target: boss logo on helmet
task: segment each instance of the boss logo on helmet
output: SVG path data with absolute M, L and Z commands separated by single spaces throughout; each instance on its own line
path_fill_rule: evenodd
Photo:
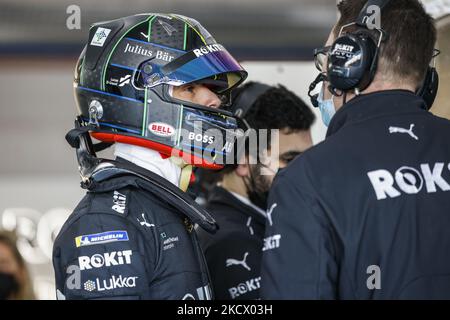
M 367 174 L 376 194 L 377 199 L 380 200 L 388 198 L 394 198 L 399 196 L 403 193 L 410 194 L 416 194 L 425 188 L 427 193 L 434 193 L 438 191 L 450 191 L 450 185 L 442 176 L 445 164 L 440 162 L 431 167 L 429 164 L 420 164 L 420 171 L 414 168 L 406 166 L 400 167 L 393 175 L 387 170 L 382 169 L 369 172 Z M 450 162 L 447 166 L 450 174 Z
M 171 125 L 161 122 L 154 122 L 149 124 L 148 128 L 151 133 L 158 136 L 165 137 L 170 137 L 174 135 L 175 133 L 175 129 Z
M 193 132 L 189 132 L 188 138 L 192 141 L 193 140 L 199 142 L 211 144 L 215 143 L 214 142 L 214 136 L 210 136 L 201 134 L 199 133 L 197 134 Z
M 212 44 L 214 45 L 209 45 L 201 47 L 197 49 L 194 49 L 193 51 L 197 58 L 198 57 L 214 52 L 226 50 L 225 49 L 222 45 L 218 44 Z
M 336 43 L 331 54 L 336 57 L 340 58 L 341 57 L 345 57 L 350 58 L 354 56 L 354 47 L 355 46 L 342 44 Z

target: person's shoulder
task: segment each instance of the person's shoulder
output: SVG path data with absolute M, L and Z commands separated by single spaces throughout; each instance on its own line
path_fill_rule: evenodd
M 429 113 L 430 118 L 429 119 L 438 126 L 439 129 L 450 131 L 450 120 L 431 113 Z
M 72 234 L 74 230 L 82 233 L 88 231 L 93 226 L 100 226 L 111 229 L 120 229 L 129 228 L 131 224 L 129 222 L 130 219 L 135 220 L 134 213 L 135 210 L 130 210 L 130 203 L 132 198 L 133 188 L 127 187 L 123 187 L 117 189 L 99 192 L 89 191 L 84 196 L 79 202 L 67 219 L 60 231 L 59 235 L 56 241 L 63 239 L 64 234 Z

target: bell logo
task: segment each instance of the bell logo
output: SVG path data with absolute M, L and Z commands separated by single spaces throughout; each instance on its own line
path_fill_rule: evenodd
M 175 129 L 170 125 L 165 123 L 159 122 L 152 122 L 154 123 L 150 123 L 148 127 L 150 131 L 150 132 L 158 136 L 165 137 L 170 137 L 174 135 L 175 133 Z
M 450 191 L 450 185 L 442 176 L 445 164 L 440 162 L 431 167 L 429 164 L 420 164 L 420 171 L 414 168 L 405 166 L 400 168 L 392 175 L 389 171 L 382 169 L 369 172 L 367 174 L 376 194 L 377 200 L 382 200 L 388 198 L 394 198 L 399 196 L 403 193 L 410 194 L 416 194 L 425 189 L 429 193 L 434 193 L 439 190 L 444 191 Z M 450 174 L 450 162 L 447 167 Z

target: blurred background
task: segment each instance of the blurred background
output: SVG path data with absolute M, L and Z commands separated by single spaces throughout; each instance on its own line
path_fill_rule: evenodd
M 307 94 L 309 83 L 317 76 L 312 57 L 312 50 L 323 45 L 337 17 L 336 0 L 229 0 L 225 1 L 207 0 L 98 0 L 94 1 L 82 0 L 0 0 L 0 229 L 15 231 L 19 250 L 29 267 L 36 297 L 40 299 L 55 299 L 54 284 L 51 262 L 52 242 L 65 220 L 84 193 L 80 187 L 75 155 L 64 139 L 64 135 L 72 126 L 76 112 L 72 89 L 73 68 L 86 40 L 91 23 L 144 12 L 159 12 L 178 13 L 195 18 L 242 63 L 249 73 L 249 79 L 272 84 L 280 83 L 295 92 L 310 104 Z M 450 119 L 450 0 L 424 0 L 427 9 L 436 19 L 439 30 L 438 46 L 442 53 L 437 62 L 441 81 L 439 95 L 432 112 Z M 313 129 L 313 139 L 316 144 L 324 138 L 326 130 L 322 124 L 318 110 L 314 110 L 318 117 Z

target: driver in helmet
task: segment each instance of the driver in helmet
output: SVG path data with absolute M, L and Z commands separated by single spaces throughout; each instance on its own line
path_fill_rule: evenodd
M 218 108 L 228 101 L 231 90 L 245 80 L 247 73 L 231 55 L 196 20 L 176 14 L 141 14 L 110 21 L 94 24 L 90 30 L 89 40 L 78 61 L 75 72 L 74 90 L 78 111 L 75 126 L 65 137 L 76 151 L 82 183 L 87 193 L 63 226 L 55 241 L 53 255 L 58 299 L 211 299 L 212 295 L 207 267 L 193 228 L 195 224 L 209 233 L 217 229 L 214 219 L 184 192 L 192 179 L 192 166 L 220 170 L 233 147 L 237 125 L 232 115 Z M 114 144 L 115 160 L 99 159 L 95 153 Z

